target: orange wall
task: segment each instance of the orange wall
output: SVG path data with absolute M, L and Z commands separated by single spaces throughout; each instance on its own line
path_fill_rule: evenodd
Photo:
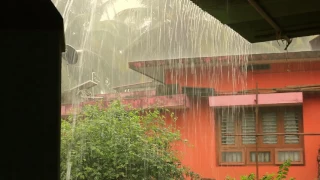
M 177 110 L 176 114 L 178 118 L 177 124 L 181 131 L 182 137 L 187 139 L 195 147 L 188 147 L 184 145 L 180 147 L 184 155 L 182 159 L 182 163 L 191 167 L 194 171 L 199 173 L 203 178 L 216 178 L 216 180 L 223 180 L 228 175 L 239 179 L 240 175 L 255 173 L 255 166 L 244 166 L 226 167 L 219 166 L 216 160 L 217 156 L 216 152 L 215 139 L 213 111 L 209 106 L 208 98 L 200 98 L 196 99 L 191 99 L 191 107 L 186 110 Z M 291 71 L 287 71 L 288 64 L 282 64 L 272 65 L 272 71 L 260 73 L 247 73 L 247 89 L 254 88 L 257 81 L 260 87 L 266 88 L 279 87 L 283 87 L 289 85 L 316 84 L 320 84 L 320 63 L 308 63 L 306 64 L 296 63 L 291 65 Z M 316 159 L 318 150 L 320 147 L 320 136 L 307 136 L 304 138 L 305 146 L 305 165 L 301 166 L 292 166 L 290 170 L 289 176 L 294 177 L 298 180 L 314 180 L 317 175 L 317 163 Z M 320 95 L 305 95 L 303 104 L 304 132 L 320 132 Z M 215 79 L 213 75 L 206 75 L 202 70 L 202 75 L 197 76 L 187 76 L 179 74 L 180 78 L 174 78 L 176 83 L 183 85 L 206 87 L 212 87 L 217 88 L 221 91 L 228 91 L 237 89 L 241 89 L 241 87 L 234 86 L 228 83 L 224 83 L 223 79 L 219 79 L 219 83 L 211 81 Z M 260 166 L 259 169 L 260 176 L 267 172 L 277 172 L 278 166 Z M 169 72 L 167 77 L 171 78 L 173 74 Z M 167 79 L 168 83 L 174 83 L 171 79 Z M 225 71 L 220 74 L 225 74 Z M 198 79 L 195 81 L 195 77 Z

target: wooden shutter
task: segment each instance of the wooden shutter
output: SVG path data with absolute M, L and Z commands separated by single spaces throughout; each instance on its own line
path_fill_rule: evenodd
M 235 144 L 235 136 L 227 136 L 223 134 L 234 134 L 235 132 L 235 119 L 232 112 L 233 111 L 223 110 L 221 116 L 221 144 L 224 145 L 231 145 Z
M 284 116 L 284 129 L 285 133 L 299 133 L 299 119 L 301 118 L 301 114 L 299 112 L 293 111 L 285 111 Z M 285 144 L 299 144 L 300 140 L 299 136 L 297 135 L 285 135 Z
M 263 112 L 262 115 L 262 129 L 263 133 L 276 133 L 277 131 L 277 113 L 275 112 Z M 263 143 L 266 144 L 277 144 L 277 135 L 270 135 L 266 136 L 263 136 Z
M 242 125 L 241 130 L 242 128 L 242 134 L 255 134 L 256 132 L 255 117 L 255 113 L 253 111 L 250 111 L 243 113 L 242 120 Z M 256 137 L 254 136 L 242 136 L 242 143 L 245 144 L 255 144 L 256 142 Z

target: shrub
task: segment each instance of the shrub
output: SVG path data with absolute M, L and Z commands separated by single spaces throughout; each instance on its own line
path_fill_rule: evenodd
M 81 116 L 77 117 L 76 121 L 71 119 L 62 121 L 61 156 L 61 179 L 70 179 L 85 180 L 98 179 L 109 180 L 136 179 L 140 180 L 147 179 L 183 179 L 188 176 L 198 180 L 199 176 L 186 167 L 181 165 L 178 156 L 178 152 L 172 148 L 172 144 L 176 142 L 184 142 L 181 138 L 180 133 L 175 126 L 176 119 L 172 113 L 173 123 L 170 125 L 166 124 L 165 119 L 160 110 L 152 110 L 144 111 L 131 109 L 129 112 L 127 107 L 123 105 L 118 101 L 114 101 L 108 108 L 103 110 L 96 106 L 86 106 Z

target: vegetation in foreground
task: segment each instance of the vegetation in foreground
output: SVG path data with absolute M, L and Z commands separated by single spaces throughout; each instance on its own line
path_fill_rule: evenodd
M 113 180 L 136 179 L 140 180 L 147 179 L 184 179 L 188 177 L 199 180 L 199 176 L 186 167 L 181 165 L 178 158 L 179 152 L 172 147 L 173 143 L 183 142 L 179 132 L 174 125 L 176 120 L 172 113 L 173 123 L 170 125 L 166 124 L 164 117 L 159 110 L 152 110 L 145 111 L 132 109 L 128 112 L 127 108 L 117 100 L 106 109 L 101 110 L 98 106 L 86 106 L 82 114 L 76 118 L 72 117 L 66 120 L 62 120 L 61 131 L 61 179 L 94 180 L 99 179 L 108 180 Z
M 289 169 L 290 165 L 291 167 L 291 162 L 292 161 L 288 160 L 283 163 L 283 164 L 279 166 L 279 168 L 278 172 L 274 173 L 268 173 L 264 175 L 263 176 L 260 180 L 286 180 L 288 175 Z M 240 180 L 256 180 L 255 174 L 254 173 L 250 173 L 252 174 L 246 176 L 242 176 L 241 175 Z M 232 178 L 228 176 L 225 180 L 236 180 L 236 178 Z M 289 180 L 295 180 L 295 178 L 289 178 Z

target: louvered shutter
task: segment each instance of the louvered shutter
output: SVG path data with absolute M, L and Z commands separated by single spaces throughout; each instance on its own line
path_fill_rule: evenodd
M 235 119 L 232 112 L 230 111 L 225 110 L 222 112 L 221 119 L 221 144 L 224 145 L 230 145 L 235 144 L 235 136 L 227 136 L 223 134 L 234 134 L 235 132 Z
M 256 132 L 255 117 L 255 113 L 253 111 L 249 111 L 245 113 L 243 113 L 242 120 L 242 125 L 241 130 L 242 128 L 242 134 L 255 134 Z M 256 137 L 254 136 L 242 136 L 242 143 L 245 144 L 255 144 L 256 142 Z
M 301 114 L 299 112 L 291 111 L 285 111 L 284 116 L 284 129 L 285 133 L 299 133 L 299 119 L 301 118 Z M 300 139 L 298 135 L 285 135 L 285 143 L 288 144 L 298 144 Z
M 277 133 L 277 116 L 276 112 L 263 112 L 262 115 L 262 129 L 263 133 Z M 263 143 L 266 144 L 276 144 L 277 142 L 277 135 L 266 135 L 268 136 L 263 136 Z

